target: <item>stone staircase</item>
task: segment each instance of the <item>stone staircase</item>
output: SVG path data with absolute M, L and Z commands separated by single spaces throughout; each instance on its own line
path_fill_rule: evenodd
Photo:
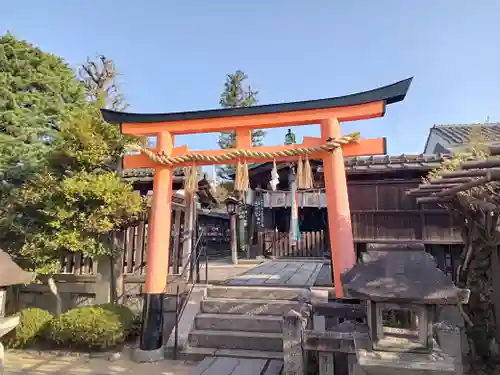
M 198 311 L 194 314 L 189 332 L 184 345 L 179 349 L 179 353 L 182 357 L 192 359 L 202 359 L 207 356 L 217 356 L 272 359 L 282 358 L 283 345 L 282 332 L 282 317 L 292 309 L 299 309 L 298 297 L 308 289 L 297 288 L 258 287 L 244 286 L 208 286 L 200 302 Z M 182 334 L 182 327 L 178 330 Z

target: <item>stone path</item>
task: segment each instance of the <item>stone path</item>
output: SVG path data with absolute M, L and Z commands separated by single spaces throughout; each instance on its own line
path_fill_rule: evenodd
M 231 285 L 273 286 L 279 286 L 302 287 L 313 286 L 318 275 L 323 265 L 323 261 L 279 260 L 268 261 L 249 270 L 240 275 L 228 279 L 226 284 Z
M 223 259 L 225 260 L 213 261 L 209 261 L 208 274 L 208 279 L 209 283 L 216 284 L 224 281 L 231 278 L 236 277 L 246 272 L 259 265 L 259 261 L 247 262 L 243 262 L 237 265 L 233 265 L 230 259 L 229 260 Z M 205 282 L 205 265 L 202 263 L 200 266 L 200 282 L 203 283 Z
M 191 375 L 196 368 L 197 362 L 190 362 L 167 360 L 156 363 L 145 363 L 139 364 L 124 356 L 114 361 L 103 358 L 90 358 L 87 356 L 75 357 L 77 356 L 59 356 L 55 354 L 39 354 L 36 352 L 16 352 L 6 352 L 5 359 L 5 366 L 4 375 L 50 375 L 54 374 L 69 375 L 140 375 L 146 374 L 151 375 Z
M 255 359 L 230 357 L 206 357 L 198 366 L 193 375 L 278 375 L 281 373 L 283 366 L 283 361 L 281 360 Z

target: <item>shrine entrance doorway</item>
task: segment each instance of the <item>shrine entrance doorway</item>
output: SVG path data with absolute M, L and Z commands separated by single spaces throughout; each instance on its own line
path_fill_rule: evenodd
M 162 345 L 163 323 L 163 307 L 168 273 L 171 219 L 172 179 L 174 167 L 186 167 L 219 164 L 237 164 L 242 176 L 247 172 L 247 163 L 294 161 L 304 157 L 323 161 L 326 204 L 328 211 L 329 237 L 336 295 L 340 298 L 344 297 L 340 275 L 354 266 L 356 260 L 351 223 L 344 162 L 344 157 L 386 154 L 386 138 L 360 139 L 358 133 L 342 136 L 340 126 L 342 122 L 384 117 L 387 105 L 402 101 L 405 97 L 411 82 L 411 78 L 391 85 L 365 92 L 327 99 L 241 108 L 162 114 L 136 114 L 102 110 L 105 120 L 111 123 L 120 124 L 122 133 L 137 136 L 152 136 L 157 138 L 156 149 L 134 147 L 138 154 L 124 156 L 124 168 L 154 168 L 153 200 L 151 206 L 144 292 L 143 319 L 140 343 L 140 350 L 151 351 L 160 349 Z M 298 126 L 308 124 L 320 124 L 322 137 L 304 137 L 302 144 L 252 147 L 251 130 L 258 129 Z M 175 135 L 210 133 L 208 132 L 235 131 L 237 148 L 225 150 L 190 151 L 187 146 L 174 147 Z M 238 190 L 244 190 L 249 187 L 242 186 L 242 180 L 237 177 L 235 185 Z

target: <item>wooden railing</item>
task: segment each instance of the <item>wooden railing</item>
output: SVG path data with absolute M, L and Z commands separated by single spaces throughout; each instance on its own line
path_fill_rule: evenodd
M 323 257 L 325 251 L 327 251 L 329 247 L 327 243 L 326 232 L 322 230 L 321 231 L 309 232 L 300 232 L 300 238 L 295 247 L 291 246 L 290 235 L 288 232 L 282 232 L 270 231 L 258 233 L 260 246 L 262 250 L 262 254 L 277 257 Z

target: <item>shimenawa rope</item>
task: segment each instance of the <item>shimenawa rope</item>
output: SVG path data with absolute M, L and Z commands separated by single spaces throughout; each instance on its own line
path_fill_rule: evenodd
M 177 164 L 192 162 L 222 162 L 240 159 L 250 160 L 253 159 L 273 159 L 281 157 L 304 156 L 323 151 L 332 151 L 343 145 L 359 141 L 360 135 L 359 131 L 334 139 L 330 139 L 324 144 L 320 146 L 307 148 L 303 147 L 293 149 L 270 152 L 264 152 L 252 150 L 236 149 L 220 155 L 212 156 L 196 152 L 176 157 L 170 157 L 161 152 L 156 152 L 136 144 L 127 146 L 126 149 L 130 152 L 140 152 L 156 163 L 166 165 L 173 166 Z
M 194 165 L 186 169 L 185 187 L 190 191 L 195 191 L 197 187 L 197 172 L 195 166 L 196 162 L 210 162 L 214 163 L 234 160 L 238 159 L 236 171 L 234 189 L 241 192 L 248 190 L 249 186 L 248 167 L 247 160 L 256 159 L 268 159 L 272 160 L 281 157 L 290 157 L 295 156 L 299 157 L 298 172 L 299 177 L 298 185 L 299 189 L 311 189 L 313 186 L 311 166 L 309 162 L 308 155 L 322 151 L 330 152 L 342 146 L 343 145 L 359 141 L 360 133 L 356 132 L 336 139 L 328 139 L 326 143 L 320 146 L 314 147 L 301 147 L 293 149 L 270 152 L 265 152 L 252 150 L 236 149 L 219 155 L 213 156 L 205 155 L 198 152 L 194 152 L 181 156 L 175 157 L 171 157 L 161 152 L 156 152 L 136 144 L 127 146 L 126 149 L 130 152 L 140 152 L 156 163 L 171 166 L 178 164 L 187 163 L 191 162 Z M 302 161 L 302 156 L 305 156 L 305 162 Z M 244 160 L 243 164 L 240 159 Z

